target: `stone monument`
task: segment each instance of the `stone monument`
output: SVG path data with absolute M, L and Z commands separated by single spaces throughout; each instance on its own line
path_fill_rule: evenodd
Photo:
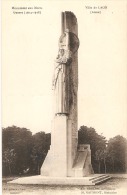
M 81 177 L 90 175 L 93 171 L 91 164 L 91 153 L 89 145 L 78 145 L 78 135 L 77 118 L 78 114 L 77 102 L 78 94 L 77 96 L 78 88 L 78 50 L 79 46 L 78 31 L 78 27 L 77 20 L 75 16 L 72 12 L 62 12 L 61 17 L 61 35 L 59 41 L 59 47 L 58 54 L 55 61 L 54 74 L 53 82 L 54 98 L 54 116 L 52 129 L 51 136 L 51 146 L 46 158 L 41 168 L 41 175 L 46 176 L 57 177 L 77 177 L 81 176 Z
M 78 145 L 77 117 L 78 115 L 77 111 L 78 85 L 78 50 L 79 46 L 78 31 L 78 27 L 77 20 L 75 16 L 72 12 L 62 12 L 61 21 L 62 26 L 61 35 L 59 41 L 59 45 L 58 54 L 55 60 L 54 75 L 53 81 L 54 99 L 54 115 L 52 127 L 51 138 L 51 144 L 50 149 L 40 170 L 41 174 L 36 176 L 18 178 L 18 179 L 11 181 L 8 183 L 23 184 L 29 184 L 64 185 L 95 185 L 103 182 L 111 178 L 106 175 L 98 174 L 100 175 L 94 175 L 91 163 L 91 154 L 90 145 Z

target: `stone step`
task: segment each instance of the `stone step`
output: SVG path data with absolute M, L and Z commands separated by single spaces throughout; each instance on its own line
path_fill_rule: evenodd
M 110 177 L 108 177 L 99 181 L 96 181 L 95 184 L 96 185 L 100 184 L 112 178 Z
M 91 181 L 99 178 L 102 178 L 108 175 L 103 174 L 101 175 L 99 175 L 95 177 L 93 177 L 90 179 Z
M 111 177 L 107 175 L 104 177 L 100 177 L 92 180 L 92 183 L 96 184 L 94 185 L 100 184 L 110 179 L 111 179 Z
M 104 174 L 100 174 L 102 175 L 98 175 L 96 176 L 91 178 L 90 180 L 92 180 L 103 177 L 106 175 Z

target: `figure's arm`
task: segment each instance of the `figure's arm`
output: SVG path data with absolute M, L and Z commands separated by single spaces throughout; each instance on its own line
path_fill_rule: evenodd
M 58 78 L 60 72 L 62 68 L 60 65 L 62 64 L 57 64 L 57 67 L 56 65 L 55 69 L 52 82 L 52 89 L 55 89 Z

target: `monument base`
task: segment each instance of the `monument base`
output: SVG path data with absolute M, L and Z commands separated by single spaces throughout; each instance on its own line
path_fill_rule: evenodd
M 41 175 L 43 176 L 56 177 L 85 177 L 90 175 L 94 173 L 91 163 L 91 154 L 90 145 L 86 144 L 84 144 L 73 146 L 74 147 L 75 155 L 74 153 L 71 146 L 72 139 L 68 140 L 71 134 L 72 134 L 71 125 L 72 121 L 67 119 L 69 118 L 65 115 L 59 115 L 54 117 L 53 129 L 54 131 L 52 137 L 52 144 L 44 161 L 41 168 Z
M 51 145 L 50 150 L 49 150 L 47 155 L 41 168 L 41 174 L 42 176 L 57 177 L 66 177 L 67 175 L 67 155 L 68 157 L 67 150 L 67 131 L 68 117 L 65 115 L 57 115 L 59 116 L 55 116 L 53 123 L 53 131 L 51 139 L 52 144 Z
M 88 177 L 45 177 L 40 175 L 36 176 L 25 177 L 19 178 L 9 182 L 7 183 L 18 184 L 30 184 L 37 185 L 35 184 L 40 185 L 38 184 L 43 185 L 60 185 L 77 186 L 92 185 L 96 185 L 104 182 L 111 178 L 107 175 L 95 174 L 96 175 L 91 175 Z
M 94 173 L 91 162 L 91 154 L 90 145 L 82 144 L 83 145 L 79 145 L 77 151 L 75 159 L 72 167 L 71 170 L 72 175 L 70 176 L 69 177 L 86 177 Z M 60 164 L 58 160 L 59 160 L 58 155 L 55 159 L 56 156 L 53 155 L 53 151 L 50 149 L 42 166 L 41 170 L 41 174 L 42 176 L 57 177 L 68 177 L 67 171 L 65 169 L 64 171 L 64 166 L 59 166 L 63 164 L 62 163 Z M 61 158 L 60 158 L 61 160 L 63 159 Z

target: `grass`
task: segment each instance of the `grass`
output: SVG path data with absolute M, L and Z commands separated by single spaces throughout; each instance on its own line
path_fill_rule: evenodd
M 117 190 L 121 188 L 124 190 L 127 184 L 127 179 L 122 177 L 116 177 L 112 178 L 106 182 L 102 184 L 94 186 L 60 186 L 56 185 L 52 186 L 44 185 L 28 185 L 10 184 L 6 182 L 10 181 L 17 178 L 15 177 L 5 177 L 7 178 L 3 178 L 3 195 L 18 194 L 28 195 L 26 194 L 35 195 L 58 195 L 64 194 L 62 195 L 71 195 L 71 194 L 75 195 L 79 195 L 90 194 L 90 195 L 95 194 L 93 195 L 100 194 L 115 194 L 119 195 L 118 194 Z M 127 195 L 127 190 L 126 193 Z M 120 194 L 123 195 L 125 194 Z

